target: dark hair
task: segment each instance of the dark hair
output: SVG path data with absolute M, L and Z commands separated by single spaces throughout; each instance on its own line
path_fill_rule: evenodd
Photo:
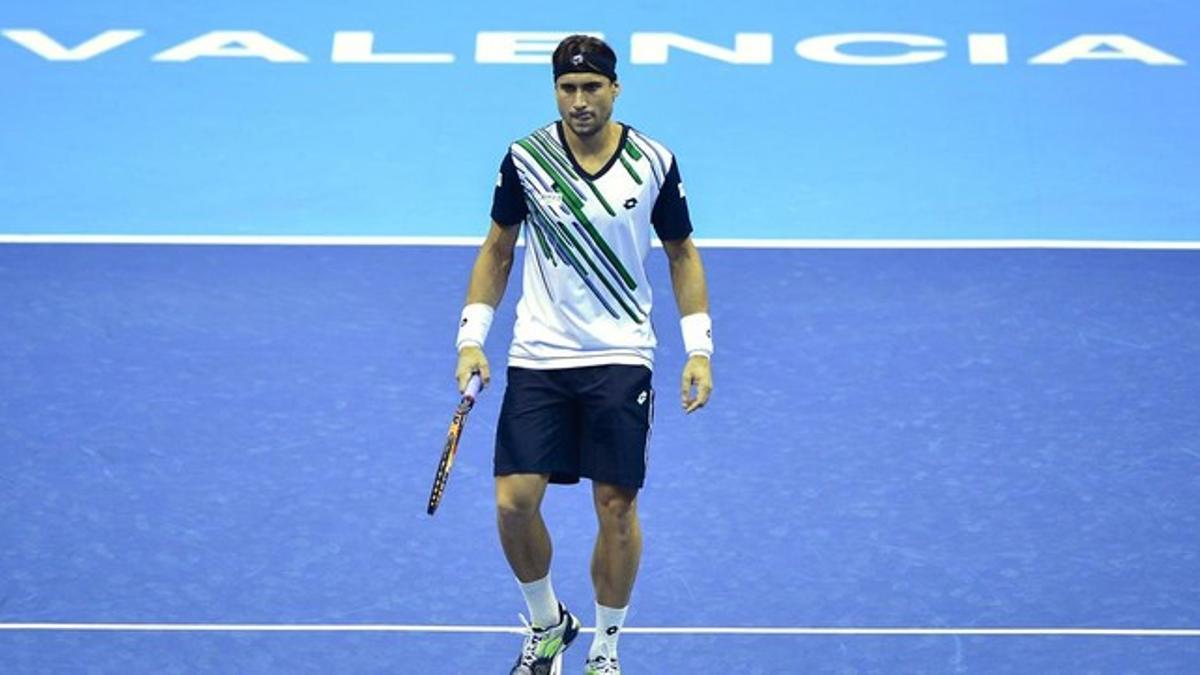
M 552 57 L 552 62 L 556 79 L 561 74 L 571 72 L 595 72 L 616 81 L 615 67 L 617 58 L 613 50 L 601 39 L 591 36 L 576 34 L 563 39 L 556 48 Z M 582 55 L 583 59 L 575 59 Z

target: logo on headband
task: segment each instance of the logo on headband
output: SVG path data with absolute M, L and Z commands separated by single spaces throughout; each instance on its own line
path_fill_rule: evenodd
M 556 80 L 562 75 L 570 73 L 595 73 L 603 75 L 614 81 L 616 80 L 615 65 L 614 59 L 603 54 L 582 52 L 574 54 L 562 61 L 554 61 L 554 76 Z

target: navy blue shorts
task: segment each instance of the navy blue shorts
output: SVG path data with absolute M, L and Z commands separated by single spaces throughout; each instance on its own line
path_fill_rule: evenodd
M 606 365 L 569 369 L 541 370 L 508 367 L 508 381 L 499 418 L 494 460 L 494 476 L 528 473 L 549 474 L 551 483 L 578 483 L 581 477 L 629 488 L 642 488 L 645 479 L 648 441 L 653 415 L 653 395 L 650 369 L 643 366 Z

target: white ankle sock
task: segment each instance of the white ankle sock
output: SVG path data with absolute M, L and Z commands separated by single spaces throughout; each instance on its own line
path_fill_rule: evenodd
M 628 610 L 628 606 L 621 608 L 611 608 L 598 604 L 594 605 L 596 609 L 595 635 L 589 651 L 588 659 L 602 655 L 610 659 L 616 658 L 619 633 L 622 627 Z
M 556 625 L 560 621 L 559 604 L 552 587 L 550 574 L 548 573 L 544 578 L 527 583 L 518 582 L 527 604 L 532 625 L 539 628 L 544 628 Z

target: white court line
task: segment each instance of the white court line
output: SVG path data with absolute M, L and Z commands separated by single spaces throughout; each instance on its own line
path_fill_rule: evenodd
M 773 249 L 1097 249 L 1120 250 L 1200 250 L 1200 241 L 1083 240 L 1043 239 L 756 239 L 696 238 L 697 245 L 705 248 Z M 200 246 L 210 245 L 279 246 L 457 246 L 476 247 L 483 241 L 483 237 L 393 236 L 274 236 L 240 235 L 94 235 L 72 234 L 0 234 L 0 244 L 92 244 L 125 245 L 177 245 Z M 656 239 L 652 245 L 662 247 Z
M 1200 637 L 1200 629 L 1128 628 L 958 628 L 950 627 L 932 628 L 832 627 L 627 627 L 622 632 L 641 634 L 676 635 L 810 636 L 1060 636 L 1095 637 Z M 441 633 L 492 633 L 513 634 L 522 632 L 518 627 L 486 625 L 401 625 L 379 624 L 145 624 L 123 623 L 0 623 L 0 631 L 97 631 L 120 632 L 356 632 Z M 594 632 L 593 628 L 583 628 L 582 632 Z

